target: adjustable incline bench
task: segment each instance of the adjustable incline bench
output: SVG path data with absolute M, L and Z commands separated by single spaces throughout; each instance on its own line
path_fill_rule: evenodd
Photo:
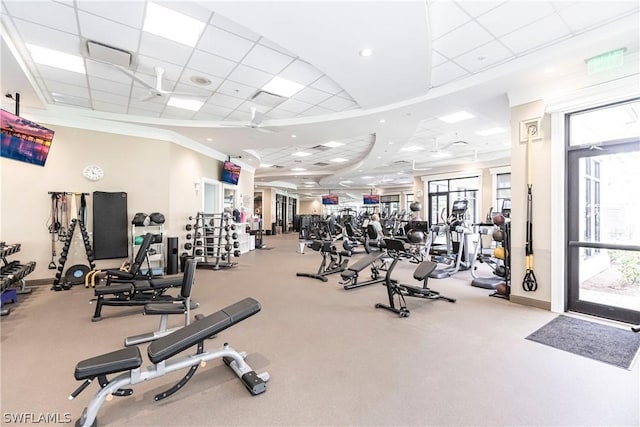
M 339 283 L 344 285 L 344 289 L 347 290 L 378 283 L 381 283 L 385 281 L 384 276 L 380 275 L 380 268 L 374 264 L 383 257 L 384 252 L 376 252 L 367 255 L 348 267 L 341 274 L 342 281 Z M 371 266 L 371 280 L 360 282 L 358 282 L 358 274 L 368 266 Z
M 68 398 L 72 400 L 97 378 L 101 388 L 84 410 L 76 425 L 86 427 L 97 425 L 97 413 L 105 400 L 111 400 L 112 396 L 130 396 L 134 390 L 120 387 L 144 382 L 184 368 L 189 368 L 185 376 L 176 384 L 164 392 L 157 394 L 154 399 L 158 401 L 170 396 L 185 386 L 200 365 L 204 366 L 207 361 L 220 358 L 231 368 L 242 381 L 253 396 L 266 391 L 266 383 L 269 378 L 269 373 L 256 374 L 244 360 L 246 353 L 236 351 L 226 343 L 220 350 L 210 352 L 204 350 L 204 341 L 231 326 L 255 314 L 261 310 L 259 302 L 252 298 L 246 298 L 199 320 L 151 343 L 147 350 L 148 359 L 154 364 L 142 369 L 142 358 L 138 347 L 128 347 L 79 362 L 75 369 L 75 379 L 84 381 Z M 182 356 L 169 360 L 173 356 L 197 344 L 196 354 Z M 106 376 L 117 373 L 121 373 L 109 381 Z

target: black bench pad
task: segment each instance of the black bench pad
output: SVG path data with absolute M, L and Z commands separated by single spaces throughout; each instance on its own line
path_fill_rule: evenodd
M 348 266 L 346 270 L 341 273 L 342 278 L 347 279 L 352 277 L 356 275 L 356 273 L 361 271 L 382 256 L 383 254 L 381 251 L 380 253 L 370 254 L 362 258 L 352 265 Z
M 155 364 L 167 359 L 206 339 L 239 322 L 255 314 L 261 310 L 260 302 L 252 298 L 246 298 L 217 312 L 207 316 L 166 336 L 159 339 L 150 344 L 147 350 L 148 356 L 151 362 Z
M 156 303 L 152 304 L 148 304 L 144 306 L 144 313 L 148 315 L 176 314 L 181 314 L 185 312 L 186 308 L 184 303 L 161 303 L 159 304 Z
M 430 275 L 432 271 L 437 267 L 437 263 L 432 261 L 422 261 L 415 270 L 413 276 L 417 280 L 423 280 Z
M 75 378 L 78 380 L 93 378 L 100 375 L 107 375 L 113 373 L 120 372 L 140 367 L 142 363 L 142 358 L 138 347 L 128 347 L 116 351 L 91 358 L 80 362 L 76 365 L 75 372 Z
M 174 275 L 165 276 L 160 278 L 154 278 L 149 281 L 151 289 L 161 289 L 175 287 L 181 287 L 183 280 L 183 274 L 178 274 Z
M 113 283 L 109 285 L 100 285 L 95 287 L 94 291 L 94 295 L 99 296 L 97 295 L 114 294 L 118 293 L 131 292 L 133 289 L 133 283 Z

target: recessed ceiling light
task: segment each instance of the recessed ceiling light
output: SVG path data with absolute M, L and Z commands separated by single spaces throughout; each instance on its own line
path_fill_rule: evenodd
M 30 44 L 26 44 L 31 54 L 33 61 L 39 64 L 45 65 L 78 73 L 86 74 L 83 57 L 82 57 L 50 49 Z
M 292 153 L 292 156 L 301 157 L 306 157 L 311 155 L 312 153 L 305 152 L 301 151 L 296 152 Z
M 261 163 L 259 167 L 264 168 L 269 168 L 273 166 L 272 164 L 265 163 Z
M 341 181 L 341 183 L 346 184 L 350 184 L 354 182 L 350 180 L 344 180 L 346 181 Z
M 304 88 L 304 85 L 276 76 L 268 83 L 262 87 L 262 90 L 277 95 L 285 97 L 290 97 Z
M 380 118 L 379 123 L 384 123 L 387 121 L 385 119 L 381 119 Z
M 211 85 L 211 80 L 205 77 L 201 76 L 191 76 L 190 79 L 193 83 L 198 85 L 205 86 Z
M 331 141 L 321 144 L 322 145 L 328 147 L 334 148 L 345 145 L 343 143 L 335 141 Z
M 206 138 L 206 141 L 210 142 L 214 139 L 211 138 Z
M 307 170 L 304 168 L 296 167 L 291 169 L 293 171 L 299 172 Z
M 295 138 L 298 136 L 294 134 L 293 135 L 292 133 L 291 138 Z
M 499 127 L 495 127 L 476 132 L 476 134 L 480 135 L 481 136 L 488 136 L 503 133 L 507 132 L 506 131 L 505 129 Z
M 399 151 L 411 152 L 420 151 L 425 149 L 423 147 L 412 145 L 414 146 L 410 146 L 404 147 Z
M 458 112 L 444 116 L 438 117 L 438 119 L 445 122 L 450 124 L 473 118 L 475 118 L 475 116 L 465 111 L 458 111 Z
M 174 97 L 170 97 L 167 103 L 168 106 L 184 109 L 192 111 L 199 111 L 205 102 L 196 100 L 184 99 Z
M 205 27 L 205 23 L 170 9 L 169 9 L 150 2 L 147 5 L 146 14 L 143 26 L 143 30 L 150 33 L 191 47 L 195 47 Z
M 335 158 L 330 160 L 333 162 L 338 163 L 340 163 L 347 162 L 348 160 L 349 159 L 341 158 Z
M 359 52 L 360 56 L 364 57 L 368 57 L 372 55 L 373 54 L 373 50 L 369 48 L 364 48 L 366 49 L 363 49 Z
M 372 176 L 362 176 L 361 179 L 371 179 L 374 177 Z

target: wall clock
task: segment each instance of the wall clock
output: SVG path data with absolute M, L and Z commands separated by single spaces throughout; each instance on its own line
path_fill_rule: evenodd
M 83 176 L 87 179 L 91 181 L 97 181 L 103 178 L 104 176 L 104 172 L 100 166 L 94 165 L 87 165 L 83 170 Z

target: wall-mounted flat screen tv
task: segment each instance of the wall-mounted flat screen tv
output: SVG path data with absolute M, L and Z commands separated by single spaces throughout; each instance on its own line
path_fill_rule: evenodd
M 53 131 L 33 122 L 15 115 L 0 108 L 0 119 L 1 135 L 0 156 L 7 158 L 37 165 L 44 166 L 46 162 L 54 134 Z
M 328 195 L 323 195 L 322 198 L 322 204 L 325 205 L 338 205 L 339 203 L 339 199 L 338 195 L 330 194 Z
M 241 167 L 229 161 L 225 161 L 223 167 L 222 177 L 222 181 L 230 184 L 237 185 L 241 171 Z
M 380 196 L 376 194 L 363 194 L 363 204 L 366 205 L 376 205 L 380 203 Z

